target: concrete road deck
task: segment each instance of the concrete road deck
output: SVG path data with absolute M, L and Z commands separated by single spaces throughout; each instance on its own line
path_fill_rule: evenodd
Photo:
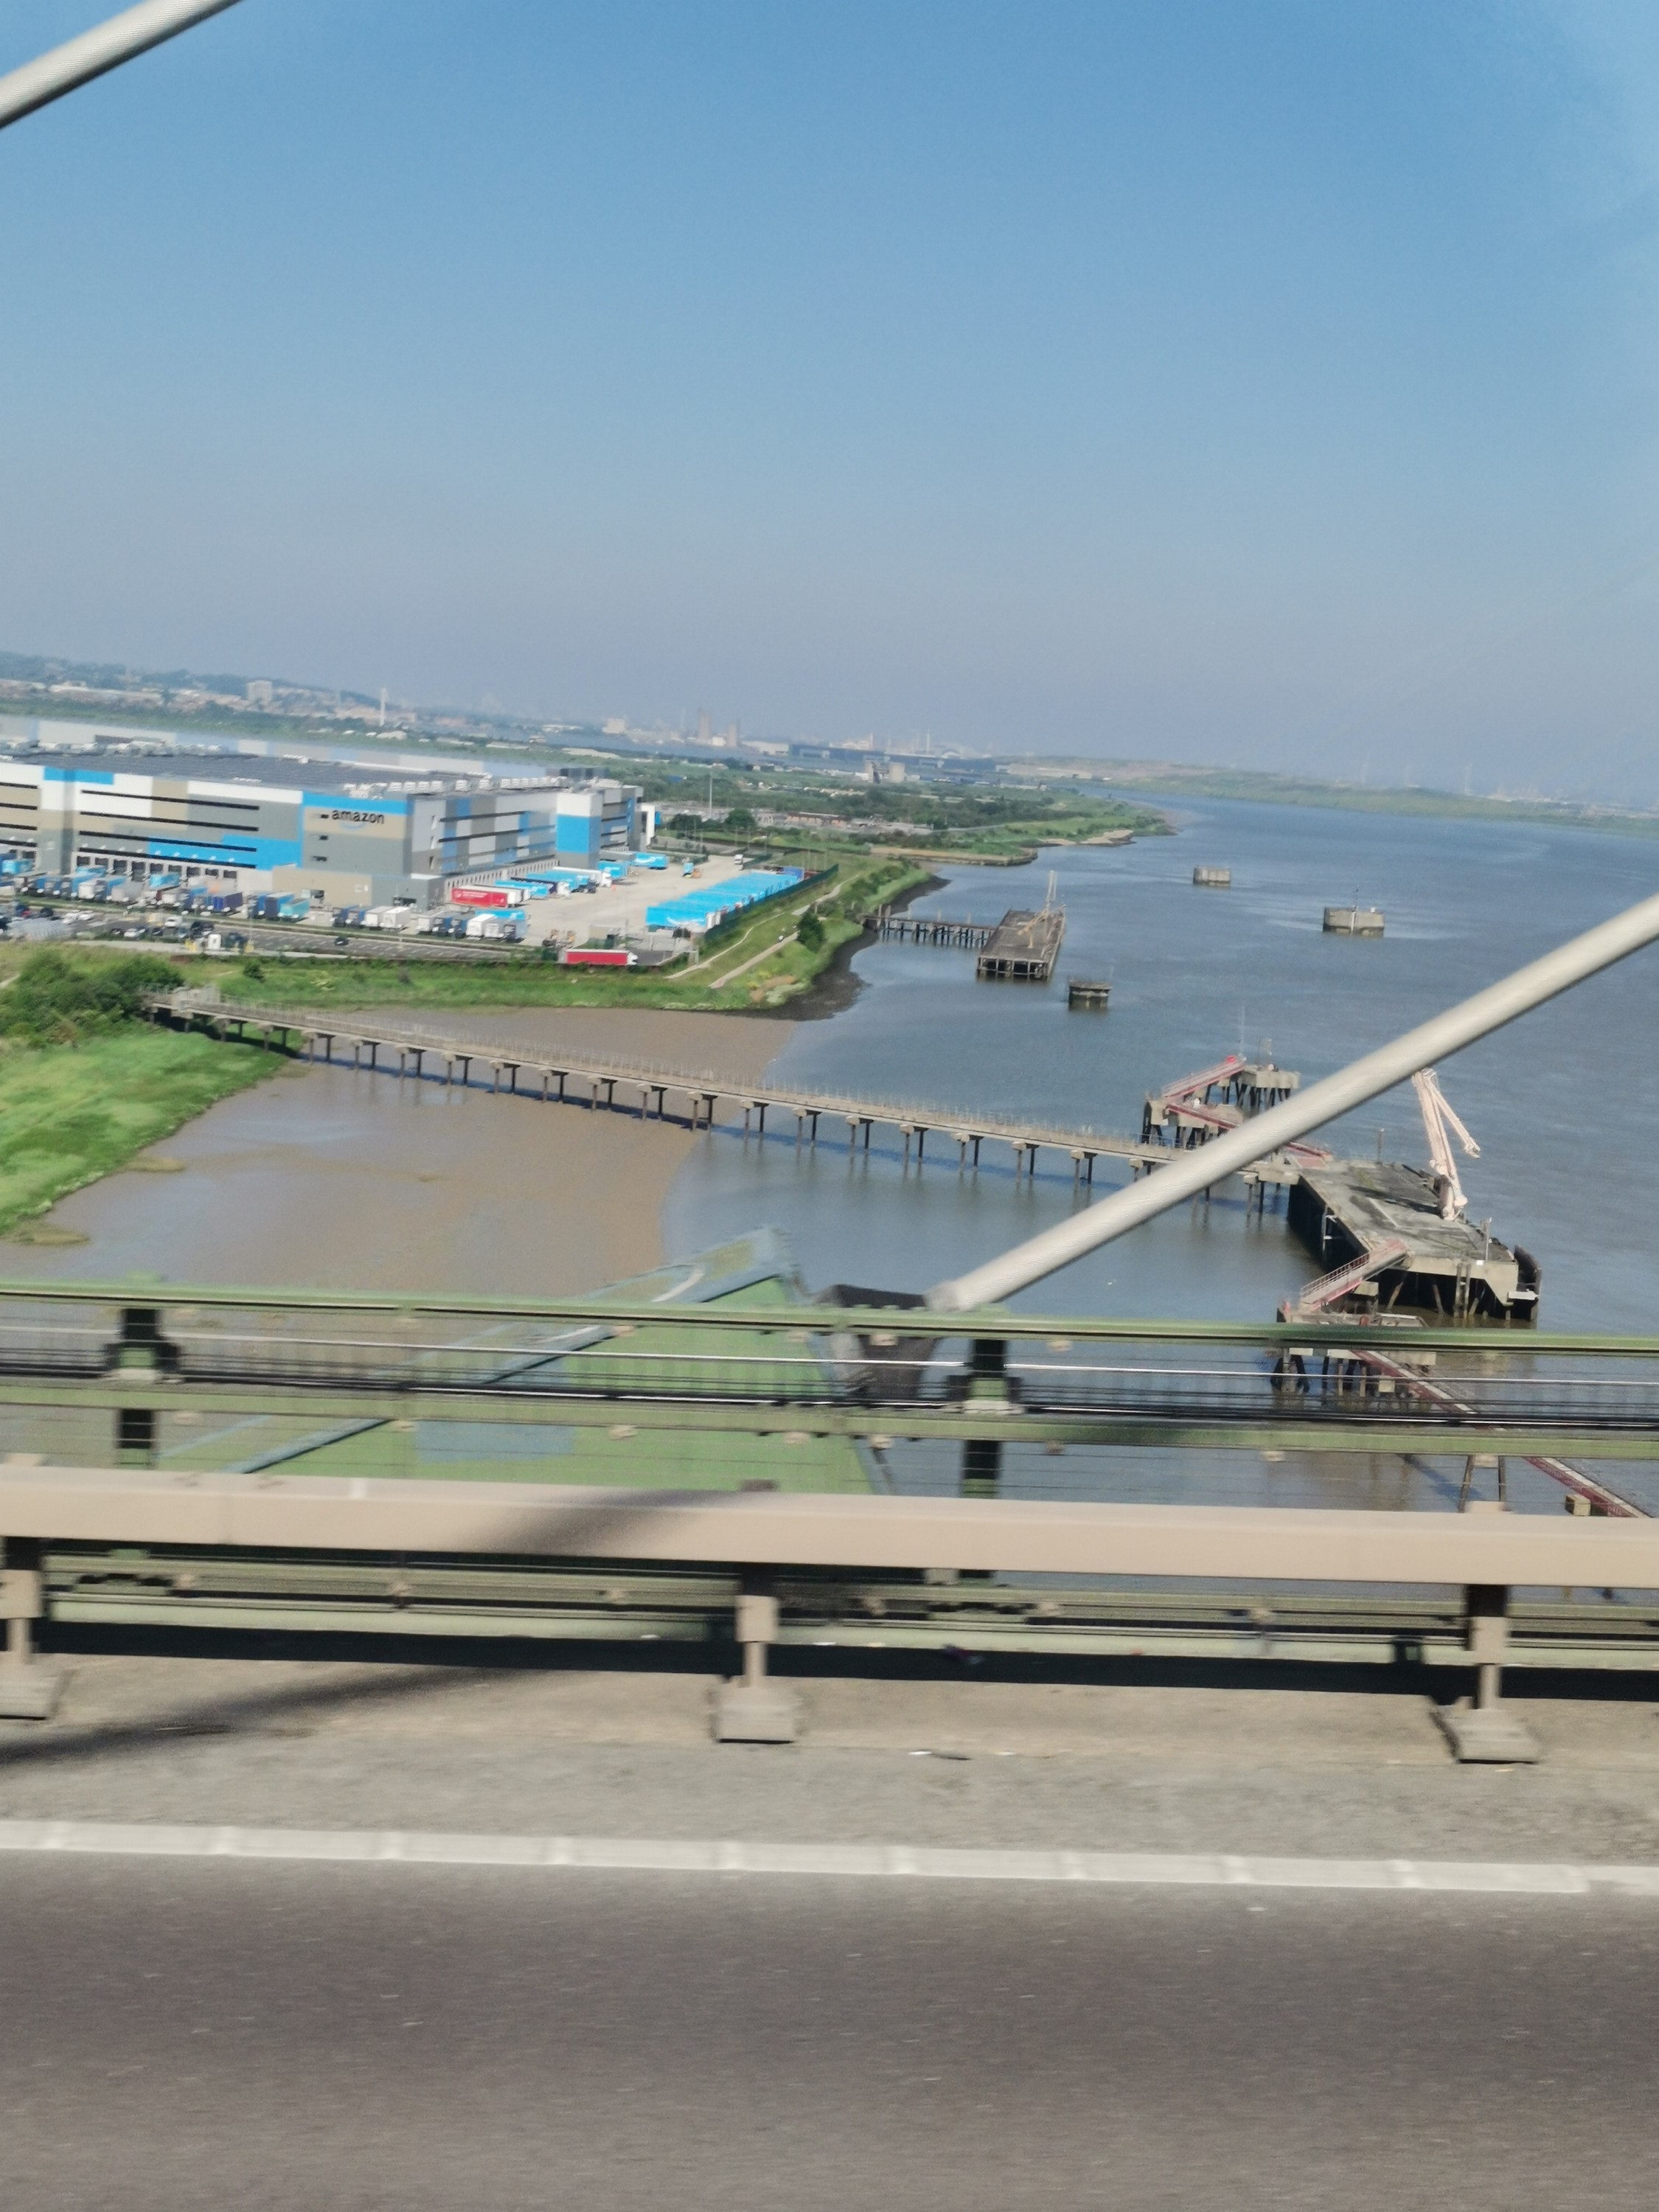
M 79 1653 L 55 1722 L 0 1723 L 0 1818 L 118 1820 L 1085 1849 L 1659 1862 L 1659 1685 L 1626 1676 L 1583 1686 L 1526 1675 L 1512 1704 L 1544 1747 L 1539 1766 L 1482 1771 L 1453 1765 L 1429 1700 L 1462 1689 L 1462 1680 L 1377 1684 L 1338 1674 L 1188 1669 L 1160 1682 L 1103 1668 L 1093 1683 L 1048 1680 L 1042 1667 L 919 1670 L 805 1671 L 795 1682 L 806 1723 L 800 1742 L 787 1747 L 714 1747 L 708 1731 L 713 1674 L 640 1660 L 486 1668 L 281 1658 L 131 1657 Z

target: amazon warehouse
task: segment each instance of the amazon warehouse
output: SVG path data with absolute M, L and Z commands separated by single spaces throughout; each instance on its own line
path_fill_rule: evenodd
M 624 858 L 650 836 L 652 814 L 637 787 L 599 779 L 365 784 L 361 770 L 306 763 L 306 786 L 275 780 L 285 764 L 273 760 L 267 774 L 191 775 L 126 773 L 77 763 L 36 763 L 0 757 L 0 850 L 33 872 L 61 875 L 88 867 L 143 880 L 162 876 L 238 891 L 301 895 L 319 908 L 410 902 L 423 908 L 441 904 L 450 889 L 538 862 L 578 869 Z

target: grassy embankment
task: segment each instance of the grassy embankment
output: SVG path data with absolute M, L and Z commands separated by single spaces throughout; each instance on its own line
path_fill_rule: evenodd
M 1138 836 L 1168 836 L 1172 829 L 1164 816 L 1150 808 L 1112 801 L 1052 798 L 1048 793 L 966 793 L 951 802 L 942 818 L 924 831 L 912 830 L 884 837 L 885 846 L 945 864 L 953 860 L 1015 866 L 1030 862 L 1044 846 L 1085 844 L 1125 830 Z
M 298 1007 L 412 1006 L 423 1008 L 515 1006 L 607 1006 L 726 1012 L 775 1009 L 802 996 L 828 969 L 843 947 L 860 936 L 864 913 L 926 882 L 928 872 L 903 858 L 864 859 L 837 866 L 829 878 L 745 913 L 706 943 L 702 960 L 657 970 L 566 969 L 533 951 L 486 963 L 369 958 L 331 960 L 263 955 L 204 966 L 206 979 L 222 982 L 225 996 L 240 1003 Z
M 1080 844 L 1123 832 L 1146 836 L 1170 834 L 1168 820 L 1154 808 L 1072 790 L 1057 793 L 1042 784 L 963 786 L 916 783 L 825 786 L 821 778 L 727 773 L 712 779 L 712 803 L 731 810 L 724 820 L 708 823 L 673 811 L 672 787 L 686 780 L 659 769 L 649 793 L 665 805 L 670 834 L 792 858 L 901 854 L 939 864 L 960 862 L 1007 866 L 1030 862 L 1044 845 Z M 755 809 L 794 815 L 792 823 L 762 827 Z
M 0 1235 L 42 1213 L 57 1200 L 117 1169 L 214 1103 L 273 1073 L 283 1062 L 274 1054 L 154 1028 L 137 1016 L 143 993 L 171 987 L 179 980 L 175 964 L 154 956 L 71 954 L 46 947 L 25 955 L 0 993 Z M 14 1241 L 58 1241 L 24 1225 Z
M 1000 869 L 1030 865 L 1046 848 L 1116 842 L 1106 835 L 1097 815 L 1068 815 L 1057 811 L 1040 833 L 1032 823 L 963 834 L 945 839 L 898 832 L 860 840 L 834 838 L 804 830 L 781 829 L 742 841 L 741 850 L 768 854 L 773 860 L 801 864 L 810 857 L 815 866 L 843 854 L 914 859 L 934 867 L 966 865 Z M 1164 816 L 1148 816 L 1132 828 L 1136 836 L 1174 834 Z M 708 850 L 720 851 L 724 843 L 718 830 L 702 840 Z M 1132 827 L 1126 823 L 1110 824 L 1111 829 Z

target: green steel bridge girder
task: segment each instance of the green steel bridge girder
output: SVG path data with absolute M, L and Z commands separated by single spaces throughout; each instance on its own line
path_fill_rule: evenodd
M 951 1406 L 868 1407 L 810 1400 L 765 1404 L 690 1399 L 580 1396 L 557 1392 L 434 1391 L 180 1382 L 151 1369 L 136 1368 L 92 1382 L 0 1380 L 0 1407 L 116 1413 L 144 1405 L 160 1413 L 348 1422 L 467 1422 L 644 1431 L 896 1441 L 965 1441 L 1191 1450 L 1441 1455 L 1491 1453 L 1516 1457 L 1571 1456 L 1613 1461 L 1659 1461 L 1659 1429 L 1541 1428 L 1339 1417 L 1296 1420 L 1038 1413 L 1002 1400 L 979 1400 Z
M 1262 1323 L 1030 1314 L 999 1308 L 951 1313 L 891 1307 L 843 1308 L 799 1303 L 773 1305 L 638 1303 L 605 1297 L 557 1299 L 185 1285 L 131 1279 L 118 1282 L 0 1280 L 0 1320 L 9 1303 L 29 1303 L 184 1309 L 540 1322 L 563 1326 L 598 1325 L 617 1333 L 631 1328 L 773 1333 L 799 1341 L 835 1334 L 922 1335 L 945 1340 L 979 1339 L 1037 1344 L 1059 1341 L 1252 1346 L 1273 1353 L 1294 1348 L 1332 1353 L 1360 1347 L 1409 1359 L 1415 1352 L 1432 1350 L 1531 1358 L 1539 1355 L 1659 1359 L 1659 1337 L 1472 1327 L 1387 1331 L 1363 1322 Z

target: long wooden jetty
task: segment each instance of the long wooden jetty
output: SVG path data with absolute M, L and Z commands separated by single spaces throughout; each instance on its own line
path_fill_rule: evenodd
M 733 1081 L 709 1072 L 671 1068 L 586 1052 L 561 1055 L 542 1043 L 507 1043 L 449 1035 L 366 1014 L 254 1006 L 183 990 L 150 999 L 152 1018 L 286 1046 L 295 1039 L 309 1059 L 410 1078 L 476 1086 L 489 1070 L 488 1090 L 713 1127 L 719 1120 L 764 1137 L 768 1115 L 795 1118 L 795 1142 L 815 1145 L 844 1131 L 848 1151 L 869 1151 L 872 1128 L 890 1129 L 902 1139 L 905 1160 L 922 1161 L 929 1138 L 957 1146 L 958 1167 L 978 1169 L 985 1145 L 1012 1152 L 1016 1177 L 1036 1174 L 1040 1156 L 1049 1152 L 1072 1162 L 1073 1182 L 1091 1183 L 1097 1159 L 1122 1159 L 1136 1175 L 1171 1162 L 1171 1150 L 1110 1133 L 988 1115 L 934 1103 L 894 1101 L 824 1090 Z M 1266 1161 L 1244 1179 L 1273 1185 L 1287 1180 L 1285 1170 Z

